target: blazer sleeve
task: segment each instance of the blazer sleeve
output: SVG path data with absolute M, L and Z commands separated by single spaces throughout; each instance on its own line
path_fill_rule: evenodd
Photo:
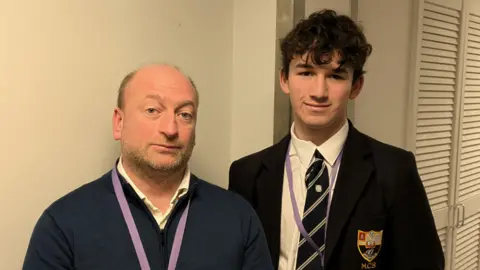
M 229 169 L 228 190 L 232 191 L 240 195 L 245 199 L 251 204 L 254 205 L 254 184 L 255 180 L 253 176 L 249 176 L 248 172 L 254 169 L 247 166 L 241 160 L 237 160 L 232 163 Z
M 61 270 L 73 270 L 73 254 L 69 244 L 65 235 L 48 211 L 45 211 L 38 220 L 34 228 L 27 250 L 22 270 L 48 270 L 52 269 Z
M 402 168 L 403 179 L 398 179 L 394 193 L 394 199 L 392 207 L 392 228 L 391 232 L 393 244 L 393 262 L 394 269 L 403 270 L 423 269 L 436 270 L 443 270 L 445 266 L 444 256 L 434 219 L 424 187 L 418 172 L 414 155 L 410 152 Z
M 239 178 L 238 167 L 238 161 L 234 161 L 230 166 L 229 170 L 228 189 L 237 193 L 238 193 L 239 190 L 241 190 Z

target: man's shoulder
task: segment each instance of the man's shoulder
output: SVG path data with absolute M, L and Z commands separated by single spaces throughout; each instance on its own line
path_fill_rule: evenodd
M 245 200 L 242 196 L 232 191 L 208 182 L 195 176 L 197 183 L 195 188 L 202 199 L 202 201 L 206 201 L 208 205 L 221 209 L 225 209 L 230 213 L 239 213 L 243 215 L 245 214 L 249 215 L 255 212 L 254 211 L 249 202 Z
M 50 215 L 54 217 L 58 217 L 66 214 L 67 213 L 73 214 L 81 212 L 85 209 L 89 208 L 91 204 L 95 204 L 100 198 L 105 198 L 105 194 L 109 192 L 109 184 L 108 180 L 111 179 L 110 172 L 108 172 L 90 182 L 83 184 L 67 193 L 54 201 L 48 206 L 46 210 Z
M 273 269 L 270 259 L 267 243 L 262 225 L 258 216 L 251 204 L 237 193 L 230 191 L 218 186 L 197 178 L 194 192 L 197 196 L 192 197 L 192 210 L 197 211 L 194 218 L 188 220 L 193 222 L 195 227 L 200 228 L 208 227 L 209 231 L 221 236 L 218 240 L 219 246 L 234 250 L 236 254 L 240 254 L 243 259 L 242 267 L 245 269 Z M 239 258 L 235 255 L 235 261 Z

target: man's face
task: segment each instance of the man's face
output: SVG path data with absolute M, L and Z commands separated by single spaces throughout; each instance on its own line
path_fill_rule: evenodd
M 124 95 L 124 108 L 116 110 L 114 116 L 114 138 L 120 140 L 122 145 L 122 156 L 140 167 L 148 167 L 155 170 L 166 171 L 174 171 L 184 168 L 192 153 L 195 143 L 195 129 L 198 103 L 195 90 L 189 80 L 175 68 L 166 66 L 155 66 L 138 71 L 126 88 Z
M 311 129 L 320 129 L 328 127 L 337 123 L 342 123 L 346 117 L 346 112 L 348 100 L 356 98 L 360 92 L 363 82 L 363 77 L 360 77 L 352 86 L 353 73 L 353 69 L 342 67 L 338 64 L 339 56 L 334 52 L 331 63 L 324 65 L 314 65 L 310 59 L 306 59 L 306 56 L 295 56 L 290 63 L 288 79 L 282 71 L 280 78 L 282 91 L 290 96 L 290 100 L 293 108 L 295 121 L 300 122 Z

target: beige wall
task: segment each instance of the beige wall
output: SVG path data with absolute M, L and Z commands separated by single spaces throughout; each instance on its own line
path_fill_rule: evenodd
M 17 1 L 0 0 L 0 31 L 2 38 L 0 45 L 0 124 L 0 178 L 2 182 L 2 195 L 0 199 L 0 270 L 20 269 L 28 240 L 34 224 L 41 213 L 51 202 L 72 189 L 92 180 L 111 168 L 119 149 L 111 136 L 111 116 L 115 101 L 117 87 L 125 74 L 142 63 L 157 61 L 176 63 L 195 79 L 202 96 L 198 128 L 198 142 L 192 163 L 194 171 L 214 183 L 224 185 L 229 164 L 231 119 L 233 1 L 225 0 L 192 1 L 188 0 L 162 1 L 131 0 L 75 1 L 53 0 L 40 1 L 32 0 Z
M 234 160 L 248 154 L 259 150 L 272 144 L 273 140 L 275 75 L 276 0 L 234 0 L 233 51 L 233 74 L 231 104 L 231 148 L 230 160 Z M 223 186 L 227 186 L 226 180 Z
M 412 29 L 412 1 L 389 0 L 385 1 L 371 0 L 358 0 L 358 19 L 365 29 L 366 35 L 373 47 L 373 53 L 366 65 L 367 72 L 363 91 L 355 102 L 355 125 L 361 130 L 366 132 L 373 137 L 388 143 L 404 148 L 406 147 L 406 130 L 409 78 Z
M 351 0 L 305 0 L 305 12 L 307 16 L 313 12 L 321 10 L 325 8 L 332 9 L 338 12 L 339 13 L 349 15 L 350 13 Z

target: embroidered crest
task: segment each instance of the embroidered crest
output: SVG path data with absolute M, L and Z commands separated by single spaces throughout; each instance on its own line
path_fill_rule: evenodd
M 366 231 L 358 230 L 357 245 L 359 251 L 362 257 L 369 262 L 373 261 L 378 255 L 380 251 L 382 243 L 382 239 L 383 231 Z

